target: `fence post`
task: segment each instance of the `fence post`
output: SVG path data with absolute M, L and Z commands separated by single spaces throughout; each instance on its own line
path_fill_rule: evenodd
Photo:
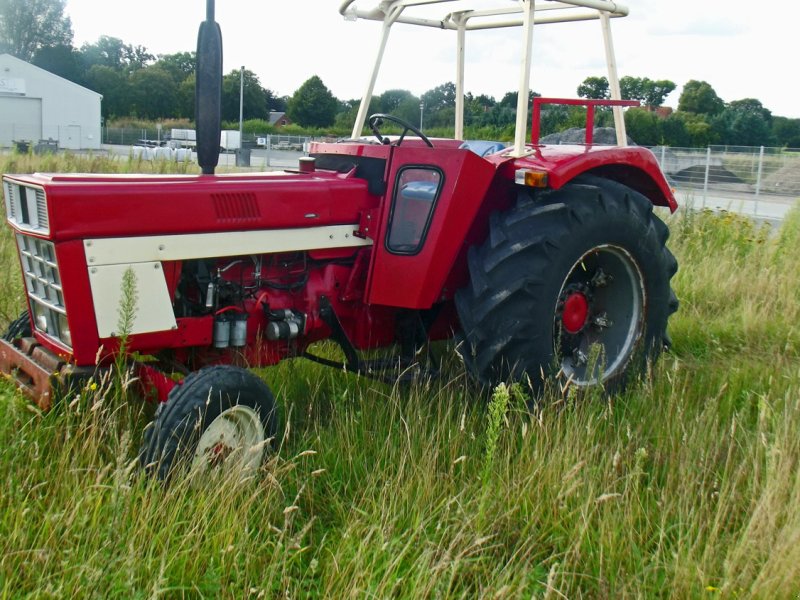
M 663 172 L 663 170 L 664 170 L 666 146 L 662 144 L 661 149 L 661 153 L 660 166 Z
M 707 195 L 708 189 L 709 177 L 711 158 L 711 148 L 709 145 L 707 148 L 704 180 L 703 197 L 703 201 L 702 208 L 705 209 L 706 205 Z
M 754 212 L 754 216 L 757 216 L 758 212 L 758 205 L 760 193 L 763 168 L 764 150 L 764 146 L 761 146 L 760 148 L 756 184 L 755 199 Z
M 270 166 L 271 147 L 272 135 L 268 133 L 267 137 L 267 141 L 266 148 L 267 148 L 266 155 L 266 167 Z

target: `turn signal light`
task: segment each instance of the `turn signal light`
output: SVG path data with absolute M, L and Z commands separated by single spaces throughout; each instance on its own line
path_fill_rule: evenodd
M 547 172 L 537 171 L 526 169 L 518 169 L 515 174 L 515 184 L 531 187 L 543 188 L 547 187 L 548 181 L 548 176 Z

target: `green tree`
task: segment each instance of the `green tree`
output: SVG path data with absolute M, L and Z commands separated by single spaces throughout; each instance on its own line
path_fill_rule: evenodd
M 606 99 L 610 98 L 610 91 L 608 79 L 603 76 L 599 77 L 595 77 L 588 77 L 577 87 L 577 93 L 579 97 L 590 99 Z
M 643 108 L 632 108 L 625 112 L 625 122 L 628 135 L 634 140 L 636 144 L 650 146 L 658 145 L 661 141 L 661 137 L 659 129 L 659 119 L 656 114 Z
M 772 122 L 772 132 L 777 145 L 789 148 L 800 148 L 800 119 L 792 119 L 784 117 L 773 117 Z
M 718 141 L 717 136 L 713 128 L 706 115 L 679 111 L 674 115 L 683 121 L 688 139 L 688 143 L 683 145 L 694 147 L 705 147 Z
M 155 57 L 142 46 L 134 46 L 124 43 L 121 39 L 109 36 L 101 36 L 94 44 L 84 43 L 80 50 L 84 62 L 89 69 L 94 65 L 106 66 L 116 70 L 130 73 L 143 68 L 154 61 Z
M 750 146 L 771 145 L 775 143 L 772 133 L 772 116 L 770 111 L 763 107 L 762 103 L 755 99 L 748 98 L 731 102 L 711 123 L 722 144 L 731 145 Z
M 93 65 L 86 74 L 85 78 L 87 87 L 103 95 L 102 108 L 102 113 L 105 118 L 126 116 L 130 113 L 131 101 L 127 76 L 123 73 L 105 65 Z
M 636 100 L 648 107 L 657 107 L 661 106 L 668 95 L 676 89 L 676 84 L 668 80 L 652 80 L 648 78 L 625 76 L 620 79 L 621 95 L 623 99 Z
M 421 97 L 421 101 L 424 102 L 424 109 L 426 113 L 432 115 L 441 110 L 447 108 L 454 108 L 456 100 L 456 85 L 452 82 L 447 82 L 432 89 L 425 92 Z
M 669 80 L 650 80 L 645 78 L 646 83 L 644 93 L 643 103 L 647 106 L 654 107 L 658 107 L 662 106 L 667 96 L 673 92 L 677 87 L 675 83 Z
M 31 62 L 38 49 L 55 46 L 72 46 L 73 32 L 70 18 L 63 13 L 67 0 L 0 0 L 0 52 L 7 52 L 23 60 Z
M 79 53 L 71 46 L 60 45 L 39 48 L 33 58 L 32 63 L 37 66 L 59 76 L 84 86 L 84 73 L 85 69 Z
M 177 101 L 178 85 L 167 71 L 158 67 L 152 66 L 139 69 L 131 75 L 130 80 L 131 97 L 134 110 L 137 116 L 150 119 L 159 119 L 175 116 L 177 109 Z
M 387 90 L 379 96 L 380 107 L 380 112 L 387 114 L 393 114 L 404 101 L 411 99 L 415 101 L 419 105 L 419 101 L 409 90 L 395 89 Z
M 196 52 L 180 52 L 172 54 L 159 55 L 154 65 L 170 73 L 178 84 L 179 84 L 196 72 Z
M 333 124 L 335 120 L 339 104 L 337 100 L 316 74 L 302 84 L 289 100 L 287 110 L 290 119 L 301 126 L 312 127 L 327 127 Z
M 176 100 L 176 116 L 182 118 L 194 120 L 195 116 L 195 96 L 196 78 L 194 72 L 183 80 L 178 86 Z
M 243 96 L 243 119 L 267 119 L 269 110 L 268 105 L 267 92 L 261 85 L 257 75 L 246 68 L 243 74 Z M 242 80 L 242 73 L 238 70 L 234 70 L 223 77 L 222 96 L 222 119 L 229 121 L 239 121 L 239 109 Z
M 723 100 L 719 97 L 709 83 L 703 81 L 691 80 L 685 84 L 679 99 L 678 111 L 707 115 L 716 115 L 722 112 L 725 107 Z

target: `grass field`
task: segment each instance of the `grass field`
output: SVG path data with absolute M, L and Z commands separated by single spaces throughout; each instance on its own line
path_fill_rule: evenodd
M 614 399 L 564 397 L 554 389 L 537 412 L 528 413 L 515 393 L 495 392 L 492 411 L 470 389 L 453 358 L 445 378 L 405 388 L 380 384 L 304 362 L 289 362 L 262 372 L 280 400 L 284 434 L 257 478 L 249 480 L 177 480 L 167 488 L 141 475 L 136 460 L 143 427 L 153 410 L 93 384 L 46 415 L 37 412 L 4 381 L 0 387 L 0 597 L 447 598 L 797 598 L 800 591 L 800 363 L 800 212 L 794 211 L 779 230 L 769 232 L 733 215 L 681 214 L 670 218 L 672 248 L 682 267 L 672 282 L 682 303 L 670 324 L 673 347 L 647 379 Z M 12 236 L 0 234 L 0 315 L 6 321 L 20 312 L 23 298 Z M 70 170 L 94 170 L 76 160 Z M 19 161 L 15 168 L 44 168 Z

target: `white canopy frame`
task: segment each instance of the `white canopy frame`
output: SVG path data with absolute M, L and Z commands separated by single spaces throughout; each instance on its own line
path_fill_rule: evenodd
M 361 8 L 365 0 L 344 0 L 339 9 L 340 14 L 349 20 L 364 19 L 383 22 L 376 59 L 357 115 L 352 134 L 353 139 L 361 136 L 391 29 L 395 22 L 457 32 L 455 134 L 456 139 L 464 139 L 464 95 L 466 31 L 516 27 L 522 27 L 522 45 L 515 139 L 512 155 L 520 157 L 531 152 L 526 148 L 528 104 L 532 64 L 532 46 L 534 26 L 540 24 L 598 20 L 602 28 L 611 99 L 620 100 L 621 96 L 609 19 L 628 16 L 628 8 L 611 0 L 491 0 L 383 0 L 370 9 Z M 626 135 L 622 107 L 614 107 L 614 115 L 618 146 L 626 145 Z M 453 9 L 440 19 L 418 14 L 420 8 L 439 4 Z

